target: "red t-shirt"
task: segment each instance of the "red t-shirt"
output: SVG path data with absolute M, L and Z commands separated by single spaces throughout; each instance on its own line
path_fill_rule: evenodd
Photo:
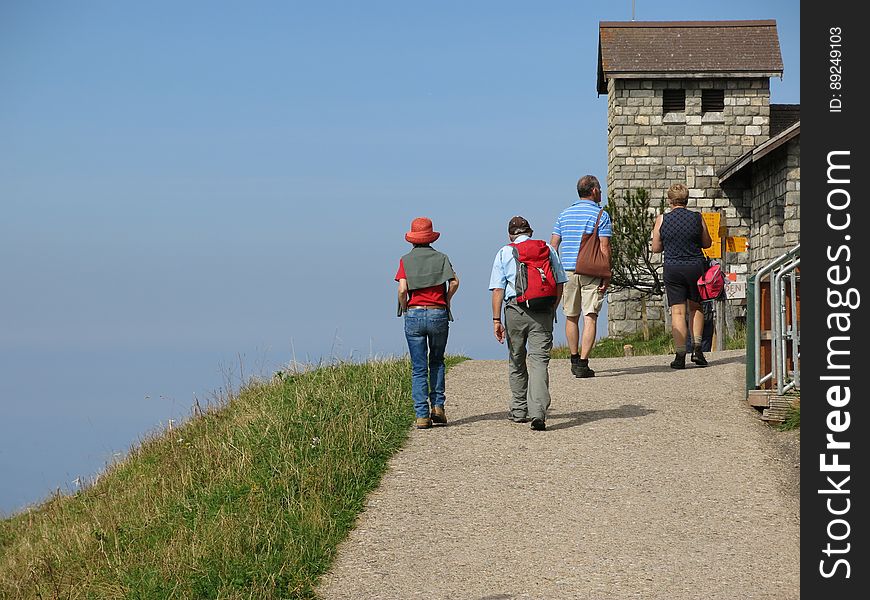
M 447 306 L 446 293 L 446 283 L 434 286 L 410 291 L 410 297 L 408 303 L 409 306 L 431 306 L 435 305 L 442 306 Z M 405 271 L 403 262 L 400 258 L 400 264 L 394 280 L 406 279 Z

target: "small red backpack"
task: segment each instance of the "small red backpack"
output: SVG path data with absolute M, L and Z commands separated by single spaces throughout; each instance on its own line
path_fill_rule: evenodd
M 702 300 L 710 300 L 723 299 L 726 297 L 725 290 L 725 277 L 723 272 L 719 263 L 714 262 L 697 281 L 699 292 Z
M 532 311 L 543 311 L 552 308 L 556 301 L 556 282 L 550 259 L 550 249 L 545 241 L 529 239 L 525 241 L 511 244 L 517 269 L 516 281 L 517 303 Z

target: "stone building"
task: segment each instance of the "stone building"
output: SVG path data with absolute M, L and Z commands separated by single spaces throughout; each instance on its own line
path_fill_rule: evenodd
M 600 22 L 597 92 L 608 95 L 608 161 L 607 190 L 608 202 L 619 202 L 627 191 L 645 187 L 655 201 L 663 197 L 671 183 L 684 182 L 690 189 L 690 208 L 706 212 L 717 211 L 723 213 L 729 236 L 749 236 L 751 248 L 779 225 L 768 224 L 768 230 L 762 231 L 768 216 L 753 210 L 753 203 L 766 206 L 770 203 L 754 196 L 749 188 L 755 179 L 764 180 L 762 164 L 751 175 L 736 163 L 755 165 L 752 152 L 771 138 L 770 78 L 784 74 L 775 20 L 754 21 L 664 22 Z M 609 296 L 609 336 L 639 331 L 642 321 L 640 304 L 630 292 L 619 292 Z M 736 272 L 748 270 L 748 253 L 729 253 L 725 260 Z M 661 302 L 647 304 L 647 318 L 652 322 L 665 320 Z M 774 195 L 781 193 L 782 182 L 772 182 Z M 731 185 L 720 185 L 720 172 L 724 171 L 726 181 L 732 178 Z M 771 211 L 780 210 L 779 199 L 769 206 Z M 788 203 L 782 205 L 783 218 L 787 210 Z
M 749 271 L 753 272 L 800 243 L 800 132 L 799 109 L 797 105 L 773 105 L 771 107 L 771 138 L 717 172 L 719 184 L 731 198 L 744 197 L 738 208 L 741 215 L 746 215 L 750 221 L 749 254 Z

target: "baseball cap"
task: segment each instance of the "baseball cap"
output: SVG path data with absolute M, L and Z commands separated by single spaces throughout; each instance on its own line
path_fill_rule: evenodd
M 525 233 L 530 235 L 533 231 L 528 221 L 523 216 L 514 216 L 510 221 L 508 225 L 508 231 L 509 235 L 515 235 Z

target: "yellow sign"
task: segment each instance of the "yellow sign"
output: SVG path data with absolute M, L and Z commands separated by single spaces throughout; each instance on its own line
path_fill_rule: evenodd
M 726 237 L 726 252 L 746 252 L 748 243 L 747 242 L 747 238 L 742 236 L 736 236 L 732 237 Z
M 702 250 L 704 254 L 707 258 L 721 258 L 721 241 L 720 232 L 720 212 L 702 212 L 701 214 L 713 242 L 710 247 Z

